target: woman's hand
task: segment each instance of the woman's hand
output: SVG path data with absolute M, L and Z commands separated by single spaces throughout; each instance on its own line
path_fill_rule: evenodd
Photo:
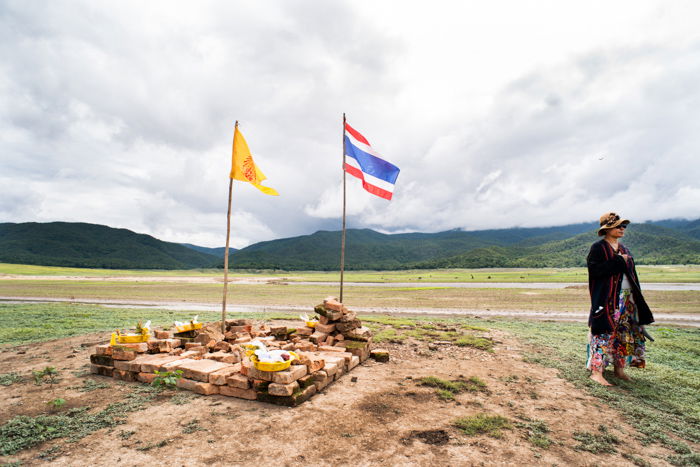
M 620 254 L 620 257 L 621 255 L 626 262 L 627 262 L 630 257 L 629 255 L 625 254 Z

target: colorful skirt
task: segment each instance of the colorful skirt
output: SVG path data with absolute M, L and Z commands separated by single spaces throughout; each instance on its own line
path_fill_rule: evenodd
M 627 365 L 639 368 L 645 368 L 645 343 L 646 339 L 643 333 L 643 327 L 638 324 L 636 309 L 630 289 L 622 289 L 619 296 L 618 306 L 613 315 L 613 323 L 614 327 L 612 333 L 596 335 L 589 335 L 587 369 L 594 371 L 601 371 L 611 364 L 619 368 L 623 368 Z

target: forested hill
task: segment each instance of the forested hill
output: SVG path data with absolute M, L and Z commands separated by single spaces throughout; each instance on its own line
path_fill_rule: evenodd
M 473 231 L 454 230 L 436 233 L 383 234 L 372 230 L 348 229 L 346 244 L 346 269 L 468 268 L 489 267 L 562 267 L 583 266 L 590 245 L 597 240 L 596 223 L 540 228 L 519 228 Z M 223 266 L 222 250 L 164 242 L 150 236 L 94 224 L 54 222 L 46 223 L 0 224 L 0 262 L 80 267 L 144 269 L 185 269 Z M 339 231 L 320 231 L 313 234 L 258 243 L 231 253 L 230 268 L 237 269 L 334 270 L 339 268 L 341 235 Z M 672 220 L 641 224 L 632 224 L 625 235 L 624 243 L 630 248 L 638 264 L 700 264 L 700 220 Z
M 220 260 L 216 257 L 179 244 L 164 242 L 148 235 L 135 233 L 126 229 L 117 229 L 101 225 L 82 223 L 51 222 L 53 223 L 0 223 L 0 262 L 57 266 L 100 268 L 146 269 L 185 269 L 214 267 Z
M 543 228 L 519 228 L 465 232 L 458 230 L 429 234 L 417 233 L 388 235 L 369 230 L 347 230 L 345 265 L 347 269 L 382 269 L 484 267 L 560 267 L 584 265 L 586 254 L 591 244 L 598 239 L 596 232 L 597 225 L 592 223 Z M 339 268 L 340 232 L 320 231 L 310 235 L 258 243 L 233 253 L 231 263 L 233 268 L 250 268 L 332 270 Z M 640 264 L 700 264 L 700 241 L 698 235 L 698 221 L 671 221 L 668 228 L 664 221 L 654 224 L 633 224 L 625 240 Z

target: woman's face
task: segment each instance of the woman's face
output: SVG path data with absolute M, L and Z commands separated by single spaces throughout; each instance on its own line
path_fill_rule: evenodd
M 628 227 L 625 225 L 621 225 L 615 228 L 609 229 L 606 232 L 606 236 L 608 236 L 617 239 L 624 237 L 626 227 Z

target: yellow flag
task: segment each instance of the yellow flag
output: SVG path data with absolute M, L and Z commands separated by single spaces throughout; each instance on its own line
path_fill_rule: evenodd
M 272 188 L 264 186 L 260 184 L 266 177 L 254 162 L 247 144 L 243 136 L 236 126 L 234 134 L 232 157 L 232 166 L 230 178 L 250 183 L 264 193 L 270 195 L 279 196 L 278 192 Z

